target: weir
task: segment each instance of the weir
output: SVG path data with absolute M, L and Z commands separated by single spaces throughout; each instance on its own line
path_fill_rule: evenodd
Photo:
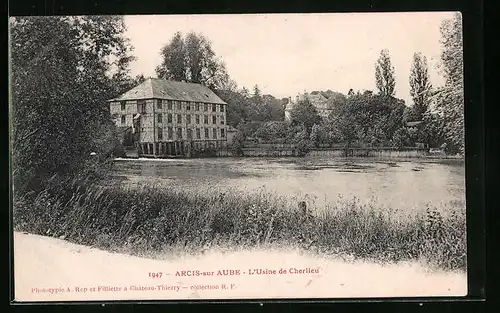
M 316 148 L 312 150 L 303 152 L 299 151 L 296 146 L 289 144 L 257 144 L 245 145 L 239 149 L 228 146 L 225 141 L 167 141 L 151 143 L 149 142 L 138 143 L 136 148 L 130 147 L 125 148 L 126 156 L 130 158 L 144 157 L 147 158 L 176 158 L 207 157 L 285 157 L 308 156 L 341 157 L 366 157 L 413 158 L 426 157 L 431 156 L 428 148 L 405 147 L 401 148 L 387 147 L 381 147 L 347 148 L 343 147 L 327 148 Z

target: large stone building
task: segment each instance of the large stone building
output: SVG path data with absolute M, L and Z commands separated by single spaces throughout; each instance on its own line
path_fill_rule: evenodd
M 313 92 L 309 93 L 305 92 L 301 94 L 300 93 L 296 96 L 295 101 L 292 101 L 292 97 L 288 98 L 285 108 L 285 116 L 286 120 L 291 120 L 291 112 L 295 105 L 299 104 L 299 103 L 307 98 L 311 103 L 317 110 L 319 115 L 324 118 L 328 116 L 331 110 L 329 103 L 327 98 L 319 92 Z
M 132 145 L 137 149 L 139 156 L 155 156 L 190 155 L 192 151 L 225 146 L 227 136 L 226 113 L 226 103 L 207 87 L 200 84 L 189 83 L 150 78 L 116 98 L 109 100 L 111 113 L 116 124 L 124 135 L 126 145 Z

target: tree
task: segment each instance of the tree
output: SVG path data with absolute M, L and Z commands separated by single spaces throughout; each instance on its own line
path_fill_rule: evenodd
M 266 141 L 278 141 L 283 140 L 287 137 L 289 125 L 287 122 L 281 121 L 269 121 L 264 123 L 255 131 L 255 137 L 260 138 Z
M 428 68 L 427 61 L 426 57 L 419 53 L 415 53 L 413 57 L 413 62 L 411 66 L 409 79 L 410 87 L 410 94 L 413 100 L 413 117 L 417 120 L 422 120 L 424 115 L 427 111 L 429 106 L 429 100 L 431 85 L 428 72 Z
M 170 79 L 178 81 L 184 81 L 203 84 L 213 89 L 219 90 L 228 89 L 234 89 L 234 82 L 230 80 L 224 63 L 216 57 L 215 53 L 212 48 L 211 43 L 204 35 L 191 32 L 184 37 L 180 32 L 177 32 L 169 43 L 161 49 L 162 63 L 155 69 L 159 78 Z
M 291 112 L 291 120 L 292 124 L 297 124 L 305 126 L 305 131 L 309 134 L 314 124 L 318 124 L 321 122 L 321 118 L 318 113 L 316 107 L 309 101 L 307 97 L 297 103 L 293 108 Z
M 123 35 L 125 29 L 122 17 L 112 16 L 79 16 L 77 17 L 18 17 L 11 19 L 11 76 L 12 102 L 12 145 L 14 172 L 14 183 L 17 190 L 38 186 L 42 179 L 52 174 L 70 175 L 85 170 L 91 151 L 108 154 L 116 141 L 110 122 L 109 107 L 106 101 L 121 92 L 122 84 L 127 78 L 127 66 L 132 58 L 129 54 L 131 49 Z
M 326 130 L 336 141 L 340 140 L 348 146 L 356 142 L 361 144 L 380 145 L 388 144 L 392 138 L 395 131 L 403 126 L 403 113 L 405 108 L 404 101 L 383 95 L 375 94 L 369 91 L 354 93 L 347 97 L 346 102 L 333 107 L 331 112 L 326 121 Z
M 460 13 L 456 13 L 452 19 L 443 21 L 440 28 L 442 49 L 441 56 L 441 63 L 442 73 L 445 79 L 445 85 L 437 89 L 432 98 L 436 105 L 437 111 L 443 122 L 443 133 L 448 152 L 464 154 L 465 147 L 464 110 L 463 69 L 463 53 L 462 30 L 462 22 Z
M 219 97 L 227 103 L 227 109 L 226 113 L 227 117 L 227 124 L 236 127 L 238 124 L 247 120 L 248 116 L 247 108 L 250 102 L 249 99 L 246 98 L 239 92 L 228 90 L 219 90 L 215 92 Z
M 205 37 L 201 35 L 199 36 L 192 32 L 187 35 L 185 41 L 185 48 L 187 68 L 186 75 L 186 80 L 195 83 L 202 83 L 202 71 L 204 67 L 209 65 L 205 63 L 209 62 L 214 58 L 214 53 L 212 50 Z
M 328 94 L 328 104 L 329 108 L 332 108 L 336 106 L 344 104 L 347 100 L 347 98 L 344 94 L 337 92 L 333 92 L 333 91 Z
M 428 147 L 435 148 L 439 147 L 445 142 L 443 136 L 443 122 L 437 114 L 432 113 L 428 111 L 425 115 L 424 113 L 423 121 L 419 129 L 418 138 L 418 142 L 426 143 Z
M 456 86 L 463 86 L 463 52 L 462 29 L 462 22 L 461 13 L 455 13 L 453 18 L 443 21 L 440 28 L 441 36 L 440 42 L 442 46 L 441 59 L 441 68 L 446 81 L 446 84 Z
M 380 56 L 376 63 L 375 67 L 375 71 L 376 85 L 382 95 L 393 96 L 395 91 L 395 71 L 394 67 L 391 62 L 388 50 L 385 49 L 381 51 Z
M 231 146 L 232 149 L 236 156 L 241 156 L 243 155 L 244 139 L 245 139 L 244 134 L 240 131 L 238 131 L 233 138 L 233 142 Z
M 310 141 L 312 146 L 314 147 L 318 147 L 320 143 L 320 131 L 321 133 L 320 127 L 318 124 L 314 124 L 311 130 L 310 137 Z
M 256 103 L 257 106 L 260 107 L 260 113 L 262 116 L 262 120 L 269 121 L 282 121 L 284 118 L 284 109 L 279 100 L 275 98 L 275 97 L 271 95 L 265 94 L 260 97 L 256 97 L 255 100 L 260 100 L 260 103 Z
M 187 75 L 186 70 L 187 66 L 186 57 L 186 50 L 184 45 L 184 41 L 180 32 L 176 32 L 174 36 L 168 44 L 161 48 L 162 63 L 156 69 L 157 77 L 167 79 L 178 81 L 187 81 Z
M 401 127 L 394 133 L 393 140 L 393 147 L 401 148 L 406 146 L 410 146 L 411 144 L 411 135 L 409 130 L 405 127 Z
M 296 146 L 300 155 L 304 155 L 308 152 L 313 148 L 313 145 L 310 140 L 308 133 L 309 133 L 305 126 L 303 125 L 299 125 L 297 131 L 294 136 L 293 141 L 293 142 Z
M 141 75 L 138 75 L 132 80 L 133 84 L 133 86 L 136 86 L 144 82 L 146 79 L 143 74 L 139 74 Z

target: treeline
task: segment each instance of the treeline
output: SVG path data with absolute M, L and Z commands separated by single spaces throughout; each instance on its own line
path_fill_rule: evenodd
M 444 87 L 435 88 L 431 85 L 426 57 L 419 53 L 414 54 L 409 81 L 412 105 L 405 104 L 403 100 L 395 98 L 395 69 L 391 62 L 389 51 L 383 49 L 376 63 L 374 75 L 377 91 L 357 91 L 351 90 L 346 94 L 329 90 L 310 93 L 321 93 L 327 100 L 327 105 L 331 108 L 329 116 L 320 117 L 314 106 L 305 99 L 294 106 L 291 121 L 285 121 L 284 109 L 289 99 L 277 99 L 271 95 L 262 94 L 257 84 L 251 92 L 244 87 L 240 89 L 227 71 L 224 62 L 217 57 L 211 46 L 210 40 L 201 34 L 190 32 L 185 35 L 179 32 L 161 49 L 162 61 L 156 70 L 157 77 L 204 84 L 213 89 L 228 104 L 227 117 L 228 125 L 238 128 L 237 145 L 241 144 L 246 139 L 254 138 L 259 140 L 295 143 L 309 149 L 322 145 L 336 145 L 387 146 L 398 147 L 422 145 L 426 147 L 441 147 L 450 153 L 464 153 L 463 128 L 463 99 L 458 98 L 463 94 L 463 88 L 460 84 L 462 72 L 458 68 L 462 65 L 461 16 L 457 14 L 453 19 L 444 21 L 441 28 L 442 58 L 443 73 L 447 82 Z
M 218 91 L 219 95 L 228 103 L 228 123 L 239 130 L 238 144 L 242 144 L 244 138 L 253 137 L 266 141 L 277 141 L 297 144 L 307 150 L 322 145 L 393 146 L 391 147 L 420 146 L 435 148 L 442 148 L 449 154 L 463 154 L 465 149 L 464 122 L 462 31 L 461 14 L 456 14 L 452 19 L 444 21 L 441 26 L 441 72 L 445 79 L 445 86 L 433 87 L 430 81 L 427 58 L 419 52 L 414 54 L 409 78 L 411 105 L 405 104 L 403 100 L 395 98 L 395 71 L 388 50 L 382 50 L 375 66 L 375 80 L 377 91 L 355 91 L 351 89 L 346 95 L 329 90 L 325 91 L 315 91 L 310 94 L 321 93 L 326 99 L 331 114 L 322 118 L 314 106 L 306 98 L 295 105 L 291 113 L 291 121 L 284 121 L 284 114 L 278 117 L 277 112 L 283 112 L 287 99 L 279 101 L 267 96 L 271 101 L 262 101 L 263 97 L 249 97 L 245 88 L 239 91 Z M 254 114 L 250 112 L 261 112 L 265 114 Z
M 366 147 L 415 147 L 418 143 L 432 147 L 439 146 L 442 142 L 439 132 L 439 128 L 434 114 L 424 115 L 418 127 L 408 127 L 407 122 L 411 121 L 412 109 L 407 107 L 403 100 L 387 95 L 370 91 L 348 93 L 342 101 L 338 101 L 331 109 L 330 114 L 325 117 L 321 117 L 316 108 L 307 98 L 301 101 L 292 109 L 290 121 L 278 120 L 253 123 L 254 127 L 250 133 L 247 128 L 242 128 L 238 125 L 241 132 L 247 137 L 254 137 L 262 141 L 290 143 L 298 145 L 304 152 L 321 146 Z

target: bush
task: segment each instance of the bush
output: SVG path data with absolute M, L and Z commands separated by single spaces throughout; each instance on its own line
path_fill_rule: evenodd
M 401 127 L 395 131 L 392 141 L 393 142 L 393 146 L 397 148 L 401 148 L 405 147 L 410 146 L 411 136 L 410 132 L 409 131 L 406 127 Z

